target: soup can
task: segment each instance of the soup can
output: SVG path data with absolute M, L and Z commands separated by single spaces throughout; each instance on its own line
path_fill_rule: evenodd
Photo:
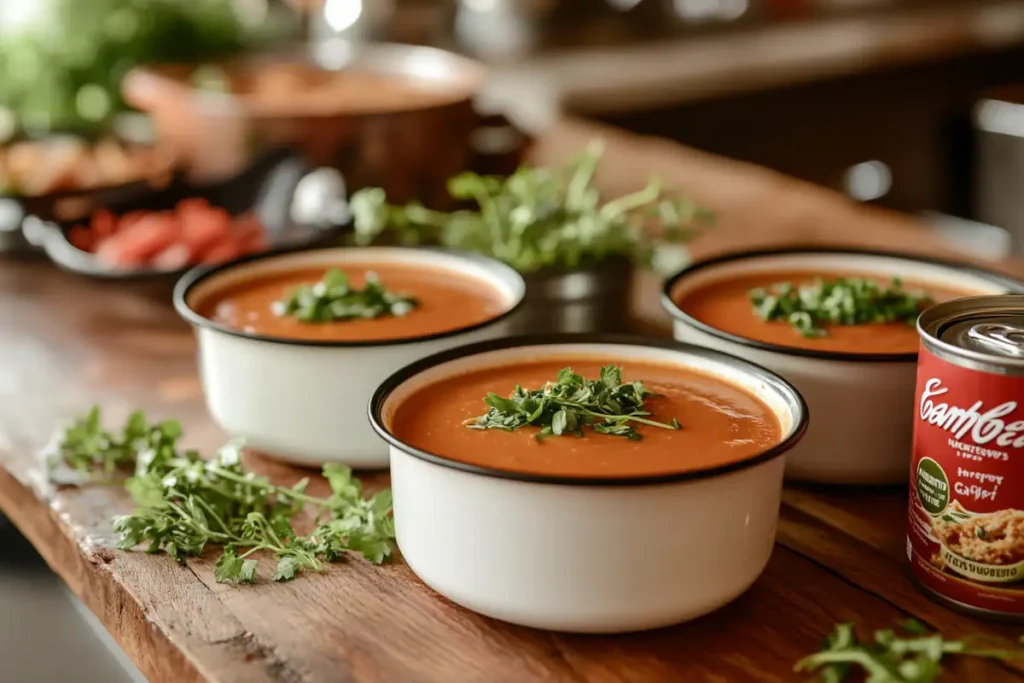
M 1024 384 L 1024 294 L 964 298 L 936 305 L 922 314 L 918 322 L 921 344 L 918 362 L 913 447 L 910 476 L 909 522 L 907 548 L 914 578 L 926 592 L 947 605 L 982 617 L 1024 621 Z

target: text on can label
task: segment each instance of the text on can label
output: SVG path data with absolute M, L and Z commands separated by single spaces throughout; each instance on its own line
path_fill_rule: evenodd
M 920 415 L 921 419 L 944 430 L 953 433 L 959 440 L 968 435 L 973 442 L 980 445 L 991 443 L 1004 447 L 1024 448 L 1024 420 L 1008 421 L 1001 419 L 1015 411 L 1018 405 L 1017 401 L 1007 401 L 987 410 L 981 400 L 977 401 L 969 408 L 935 402 L 933 398 L 947 393 L 949 389 L 942 385 L 942 379 L 932 378 L 926 381 L 920 400 Z

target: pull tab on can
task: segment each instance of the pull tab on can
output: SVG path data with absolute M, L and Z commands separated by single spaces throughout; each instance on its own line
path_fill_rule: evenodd
M 1007 356 L 1024 358 L 1024 328 L 1013 325 L 1003 324 L 982 323 L 972 326 L 967 333 L 968 340 L 992 352 Z

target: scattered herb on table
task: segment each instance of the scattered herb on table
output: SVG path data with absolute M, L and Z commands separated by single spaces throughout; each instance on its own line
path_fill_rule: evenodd
M 165 439 L 176 440 L 180 434 L 180 424 L 170 421 L 155 425 L 150 425 L 143 414 L 138 412 L 132 413 L 120 435 L 106 431 L 102 426 L 100 408 L 95 406 L 87 414 L 73 421 L 60 438 L 51 444 L 47 459 L 51 466 L 62 462 L 78 472 L 89 475 L 94 479 L 108 479 L 119 469 L 134 466 L 140 450 L 156 447 Z
M 1024 651 L 982 648 L 971 645 L 969 640 L 948 640 L 938 633 L 930 633 L 919 621 L 908 619 L 898 624 L 907 637 L 902 637 L 891 629 L 875 631 L 873 642 L 865 643 L 860 641 L 851 623 L 838 624 L 832 633 L 824 640 L 821 651 L 803 659 L 794 666 L 797 672 L 816 672 L 820 680 L 829 683 L 841 683 L 848 680 L 863 680 L 869 683 L 930 683 L 937 680 L 942 671 L 940 663 L 946 655 L 978 657 L 994 659 L 1011 659 L 1024 657 Z M 854 672 L 863 673 L 863 677 L 852 679 Z
M 351 551 L 378 565 L 391 555 L 395 544 L 390 489 L 368 497 L 362 493 L 360 481 L 344 466 L 329 463 L 322 468 L 332 493 L 327 499 L 306 494 L 308 478 L 286 488 L 244 469 L 240 461 L 241 444 L 233 441 L 222 448 L 211 461 L 204 460 L 197 451 L 180 449 L 181 426 L 176 420 L 150 424 L 141 412 L 132 413 L 121 435 L 104 431 L 100 423 L 100 409 L 96 408 L 66 430 L 56 449 L 57 458 L 80 471 L 98 467 L 108 472 L 116 468 L 134 467 L 134 474 L 124 485 L 138 507 L 133 513 L 114 519 L 120 549 L 132 549 L 145 544 L 149 553 L 165 552 L 178 562 L 203 553 L 207 546 L 219 546 L 221 553 L 214 570 L 217 582 L 253 583 L 259 561 L 257 553 L 268 552 L 277 559 L 274 581 L 288 581 L 304 570 L 319 570 L 325 562 L 335 562 Z M 292 521 L 305 510 L 313 510 L 313 530 L 307 535 L 298 534 Z
M 317 323 L 357 319 L 368 319 L 386 316 L 405 316 L 419 305 L 417 299 L 407 294 L 387 290 L 374 272 L 367 272 L 363 289 L 352 286 L 348 277 L 342 270 L 335 268 L 327 271 L 321 281 L 311 285 L 302 285 L 293 290 L 286 299 L 274 303 L 274 312 L 281 316 L 293 316 L 302 322 Z
M 903 322 L 913 325 L 924 308 L 934 301 L 924 293 L 904 290 L 900 279 L 894 277 L 888 286 L 883 286 L 870 279 L 853 277 L 830 280 L 819 279 L 812 283 L 798 286 L 790 282 L 776 283 L 768 287 L 751 290 L 749 294 L 754 314 L 766 321 L 787 321 L 804 337 L 827 337 L 826 325 L 855 325 L 873 323 Z
M 641 436 L 632 423 L 673 430 L 682 428 L 677 419 L 665 424 L 648 418 L 652 414 L 645 410 L 645 398 L 658 396 L 638 381 L 623 384 L 621 368 L 614 365 L 602 367 L 599 380 L 587 380 L 568 367 L 561 370 L 555 382 L 547 382 L 542 389 L 528 390 L 518 385 L 508 399 L 491 392 L 483 401 L 491 408 L 487 413 L 466 421 L 466 426 L 473 429 L 498 429 L 508 431 L 527 426 L 541 427 L 536 436 L 538 440 L 554 435 L 583 435 L 583 428 L 590 426 L 596 433 L 625 437 L 632 440 L 640 440 Z
M 507 179 L 466 173 L 453 177 L 447 185 L 453 199 L 475 203 L 475 208 L 447 213 L 428 209 L 417 203 L 400 206 L 388 204 L 382 188 L 367 188 L 354 193 L 350 203 L 358 244 L 369 244 L 386 232 L 405 244 L 431 243 L 484 254 L 504 262 L 524 273 L 546 268 L 574 269 L 614 257 L 626 257 L 645 264 L 654 263 L 667 270 L 677 266 L 666 259 L 668 245 L 678 247 L 691 239 L 710 213 L 689 200 L 664 192 L 659 181 L 653 178 L 643 190 L 602 203 L 592 183 L 604 145 L 595 141 L 566 168 L 522 167 Z M 648 228 L 653 219 L 661 225 L 660 235 L 655 236 Z

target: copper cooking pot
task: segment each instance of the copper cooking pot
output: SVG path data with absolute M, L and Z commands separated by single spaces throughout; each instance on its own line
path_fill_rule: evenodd
M 485 79 L 485 67 L 473 60 L 434 48 L 380 43 L 359 45 L 338 71 L 312 65 L 305 50 L 285 54 L 257 55 L 221 65 L 219 73 L 227 74 L 220 90 L 200 89 L 194 85 L 195 68 L 173 65 L 144 68 L 130 73 L 124 84 L 126 101 L 153 116 L 162 138 L 172 143 L 195 180 L 209 181 L 236 174 L 269 148 L 287 147 L 297 152 L 313 167 L 331 167 L 341 172 L 350 191 L 368 186 L 383 186 L 392 202 L 417 200 L 440 209 L 450 204 L 446 189 L 447 178 L 467 169 L 491 173 L 511 172 L 518 165 L 525 140 L 511 128 L 496 138 L 507 141 L 504 147 L 481 153 L 473 147 L 481 127 L 494 125 L 477 114 L 472 101 Z M 315 88 L 329 88 L 346 78 L 381 83 L 354 99 L 317 97 Z M 314 85 L 297 96 L 289 88 L 301 78 Z M 339 57 L 326 46 L 320 49 L 321 63 Z M 261 76 L 263 91 L 250 90 Z

